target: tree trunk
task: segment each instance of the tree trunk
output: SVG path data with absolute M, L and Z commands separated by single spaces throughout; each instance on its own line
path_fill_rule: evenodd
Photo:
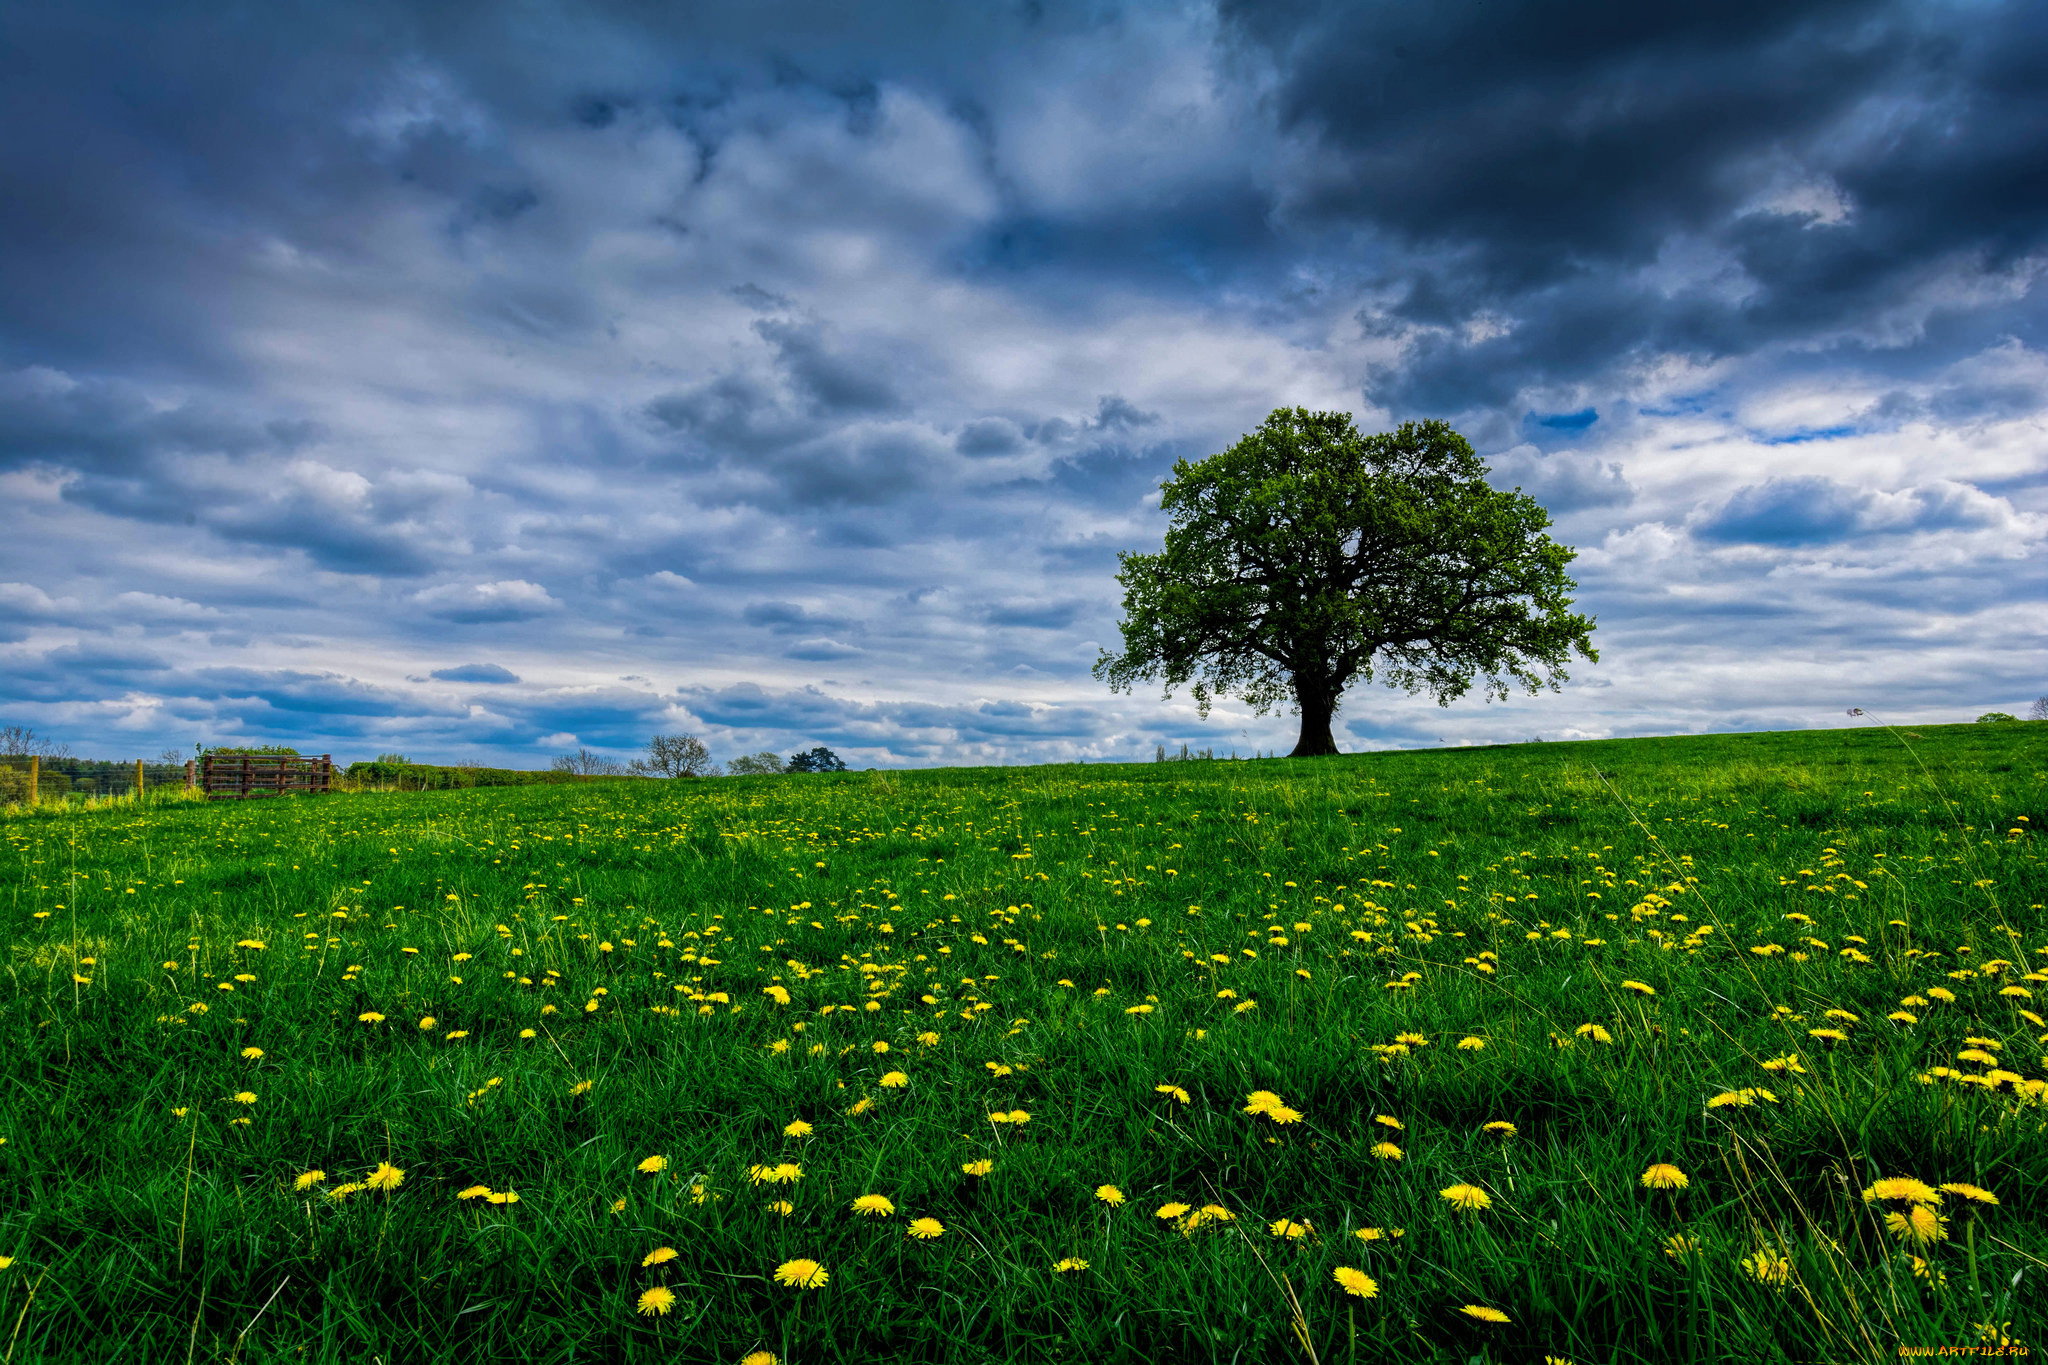
M 1333 737 L 1331 725 L 1337 698 L 1335 691 L 1297 682 L 1296 691 L 1301 723 L 1299 741 L 1289 757 L 1305 757 L 1335 755 L 1339 753 Z

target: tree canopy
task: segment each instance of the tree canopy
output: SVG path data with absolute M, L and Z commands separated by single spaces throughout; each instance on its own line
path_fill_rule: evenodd
M 1169 523 L 1162 552 L 1120 554 L 1123 651 L 1101 654 L 1093 673 L 1119 691 L 1158 678 L 1170 692 L 1188 683 L 1204 716 L 1217 697 L 1235 694 L 1260 714 L 1290 702 L 1302 717 L 1295 757 L 1336 753 L 1331 723 L 1346 688 L 1357 678 L 1431 695 L 1444 706 L 1480 681 L 1488 698 L 1505 698 L 1517 683 L 1532 693 L 1567 680 L 1562 666 L 1573 651 L 1593 661 L 1592 618 L 1571 613 L 1573 583 L 1564 570 L 1576 553 L 1546 536 L 1548 513 L 1522 491 L 1502 492 L 1485 483 L 1486 466 L 1463 437 L 1441 420 L 1405 423 L 1393 432 L 1361 436 L 1346 413 L 1282 408 L 1229 449 L 1196 462 L 1178 461 L 1161 492 Z

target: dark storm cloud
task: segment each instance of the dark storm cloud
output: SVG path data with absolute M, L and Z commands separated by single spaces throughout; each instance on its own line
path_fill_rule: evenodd
M 442 681 L 484 684 L 514 684 L 520 682 L 519 676 L 511 671 L 500 666 L 489 664 L 468 664 L 434 671 L 430 676 L 434 679 Z
M 1540 3 L 1362 6 L 1337 3 L 1227 3 L 1234 32 L 1277 62 L 1282 119 L 1316 138 L 1332 159 L 1294 204 L 1304 221 L 1361 224 L 1396 248 L 1382 276 L 1388 300 L 1366 320 L 1455 330 L 1491 309 L 1514 324 L 1507 336 L 1476 343 L 1433 335 L 1413 371 L 1385 376 L 1380 387 L 1404 401 L 1457 409 L 1504 398 L 1516 382 L 1580 375 L 1638 350 L 1737 355 L 1777 339 L 1842 329 L 1878 339 L 1887 327 L 1914 331 L 1918 321 L 1880 317 L 1942 267 L 1997 276 L 2043 246 L 2048 193 L 2039 150 L 2048 136 L 2048 28 L 2024 2 L 1956 9 L 1827 1 L 1641 6 L 1603 0 L 1564 7 Z

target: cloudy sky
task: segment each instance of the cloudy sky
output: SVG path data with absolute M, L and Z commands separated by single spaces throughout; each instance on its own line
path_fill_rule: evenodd
M 109 758 L 234 739 L 535 766 L 577 744 L 626 756 L 653 731 L 695 731 L 720 755 L 828 744 L 857 767 L 1150 756 L 1156 742 L 1285 750 L 1294 720 L 1104 689 L 1087 669 L 1117 638 L 1116 552 L 1158 547 L 1157 485 L 1175 459 L 1220 451 L 1280 405 L 1351 411 L 1364 429 L 1441 416 L 1554 513 L 1603 654 L 1556 694 L 1453 704 L 1355 686 L 1335 727 L 1342 748 L 1847 724 L 1853 704 L 1899 720 L 1967 719 L 2048 693 L 2048 335 L 2048 26 L 2028 3 L 1663 3 L 935 3 L 27 4 L 0 24 L 0 715 Z

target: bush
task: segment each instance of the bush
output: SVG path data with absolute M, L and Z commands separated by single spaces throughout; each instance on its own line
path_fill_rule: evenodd
M 2013 722 L 2017 722 L 2018 718 L 2010 713 L 1998 712 L 1988 712 L 1976 717 L 1976 723 L 1983 724 L 1991 724 Z
M 734 776 L 770 775 L 782 774 L 785 770 L 782 759 L 772 752 L 763 751 L 753 755 L 744 755 L 730 761 L 727 765 L 728 774 Z
M 791 773 L 820 772 L 841 772 L 846 770 L 846 764 L 828 748 L 821 745 L 809 751 L 793 755 L 784 770 Z

